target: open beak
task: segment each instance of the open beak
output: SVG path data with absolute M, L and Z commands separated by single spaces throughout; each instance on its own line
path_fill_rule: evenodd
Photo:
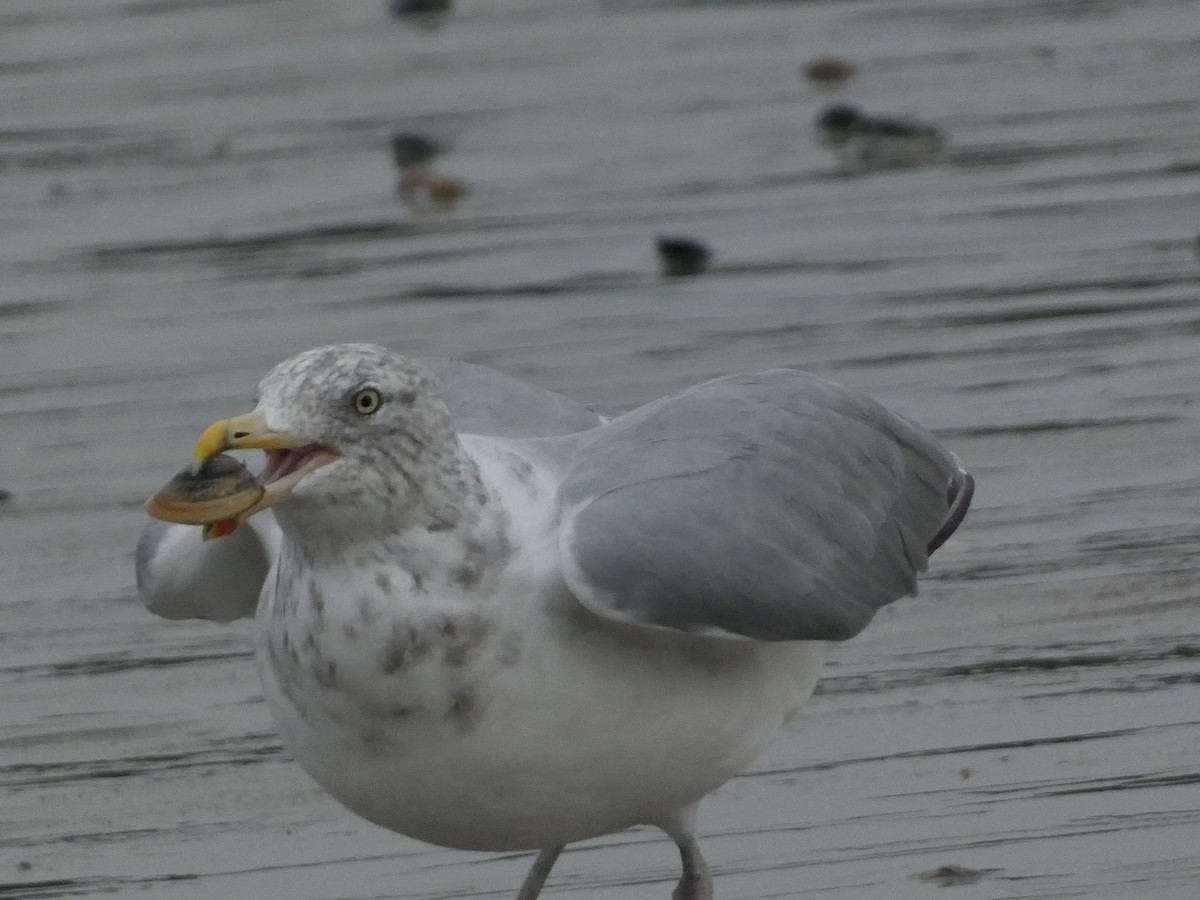
M 269 430 L 262 412 L 255 412 L 215 422 L 202 433 L 194 452 L 192 472 L 198 474 L 206 462 L 214 456 L 228 450 L 261 449 L 267 453 L 267 463 L 257 480 L 264 491 L 258 501 L 248 508 L 237 509 L 236 497 L 231 497 L 230 510 L 214 510 L 212 521 L 205 523 L 205 537 L 220 537 L 231 533 L 239 522 L 285 498 L 299 481 L 312 472 L 339 459 L 341 455 L 334 447 L 305 440 L 284 432 Z

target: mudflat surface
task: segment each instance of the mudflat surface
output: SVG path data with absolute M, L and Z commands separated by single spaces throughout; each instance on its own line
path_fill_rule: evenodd
M 145 613 L 133 592 L 131 556 L 146 495 L 180 466 L 201 427 L 248 405 L 256 380 L 273 362 L 313 345 L 352 338 L 483 362 L 614 412 L 723 371 L 792 364 L 864 390 L 936 429 L 976 474 L 979 492 L 965 527 L 935 558 L 919 598 L 898 602 L 837 653 L 808 712 L 751 771 L 712 796 L 702 814 L 703 843 L 722 898 L 1193 898 L 1200 895 L 1200 608 L 1194 551 L 1200 478 L 1197 371 L 1200 308 L 1194 240 L 1200 227 L 1200 19 L 1186 2 L 670 3 L 463 0 L 442 28 L 422 33 L 385 17 L 383 2 L 6 0 L 0 14 L 0 484 L 12 497 L 0 505 L 0 896 L 26 899 L 82 896 L 341 900 L 511 897 L 529 860 L 434 849 L 365 824 L 322 795 L 278 745 L 249 657 L 248 624 L 169 623 Z M 928 168 L 845 179 L 811 136 L 811 116 L 832 97 L 796 77 L 799 64 L 830 52 L 856 61 L 860 76 L 839 95 L 877 111 L 933 119 L 949 134 L 949 158 Z M 546 897 L 667 898 L 677 874 L 674 849 L 656 833 L 635 831 L 574 847 L 560 862 Z M 397 127 L 429 131 L 452 145 L 441 163 L 472 189 L 452 214 L 413 215 L 396 202 L 386 140 Z M 651 243 L 657 233 L 695 234 L 714 245 L 717 266 L 701 279 L 658 278 Z M 974 883 L 946 887 L 914 876 L 950 864 L 980 871 Z

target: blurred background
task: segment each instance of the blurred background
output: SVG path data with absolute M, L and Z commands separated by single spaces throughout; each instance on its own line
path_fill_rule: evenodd
M 313 786 L 278 745 L 250 660 L 248 624 L 168 623 L 147 614 L 134 594 L 132 560 L 145 497 L 181 466 L 202 426 L 249 405 L 257 379 L 275 362 L 319 343 L 371 339 L 415 355 L 450 355 L 486 364 L 615 412 L 727 370 L 800 366 L 869 393 L 936 430 L 978 478 L 973 514 L 934 560 L 920 597 L 885 609 L 864 635 L 840 648 L 808 712 L 755 768 L 706 803 L 700 830 L 721 898 L 855 898 L 964 897 L 1194 897 L 1200 873 L 1200 637 L 1194 552 L 1199 471 L 1197 234 L 1200 229 L 1200 18 L 1195 2 L 1090 0 L 789 2 L 459 0 L 444 14 L 414 16 L 379 0 L 3 0 L 0 18 L 0 893 L 6 897 L 510 898 L 528 862 L 428 847 L 362 823 Z M 575 847 L 558 865 L 548 895 L 604 900 L 668 896 L 678 872 L 674 848 L 656 833 L 635 831 Z M 858 145 L 936 127 L 937 152 L 888 168 L 822 145 L 813 121 L 833 102 L 896 120 L 861 129 Z M 656 241 L 701 242 L 685 271 L 664 269 Z M 424 138 L 439 152 L 420 159 L 392 147 L 396 133 Z

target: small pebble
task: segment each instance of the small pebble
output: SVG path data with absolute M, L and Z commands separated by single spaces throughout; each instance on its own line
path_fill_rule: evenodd
M 399 169 L 405 169 L 417 165 L 422 165 L 430 162 L 444 150 L 443 146 L 436 140 L 426 135 L 414 132 L 400 132 L 393 135 L 390 140 L 391 150 L 394 164 Z
M 910 877 L 918 880 L 935 884 L 941 887 L 949 887 L 976 883 L 987 873 L 998 871 L 997 869 L 973 869 L 968 867 L 952 864 L 948 864 L 918 873 Z
M 388 7 L 389 15 L 416 27 L 432 30 L 439 25 L 444 17 L 450 12 L 451 6 L 450 0 L 393 0 Z
M 713 254 L 710 248 L 699 240 L 688 237 L 679 237 L 659 236 L 657 240 L 657 249 L 663 275 L 667 277 L 680 277 L 697 275 L 707 270 L 711 262 Z
M 839 86 L 850 80 L 857 72 L 855 65 L 842 58 L 831 56 L 815 58 L 801 67 L 801 74 L 806 80 L 824 87 L 832 87 Z

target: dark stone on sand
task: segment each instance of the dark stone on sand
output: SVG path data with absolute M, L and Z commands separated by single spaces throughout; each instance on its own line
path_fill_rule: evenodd
M 428 163 L 444 150 L 443 146 L 436 140 L 426 135 L 415 132 L 398 132 L 391 137 L 390 142 L 394 164 L 399 170 Z
M 394 0 L 389 5 L 389 15 L 399 18 L 414 17 L 419 17 L 443 14 L 450 12 L 451 0 Z
M 814 58 L 801 68 L 801 75 L 810 82 L 824 86 L 834 86 L 839 85 L 851 79 L 857 73 L 854 64 L 842 58 L 831 56 Z
M 918 880 L 945 887 L 973 884 L 977 882 L 986 874 L 997 871 L 997 869 L 975 869 L 954 864 L 948 864 L 918 873 L 910 877 Z
M 657 250 L 662 268 L 663 275 L 667 277 L 678 277 L 695 275 L 706 271 L 710 264 L 713 255 L 711 249 L 701 241 L 688 237 L 679 237 L 659 236 L 657 240 Z

